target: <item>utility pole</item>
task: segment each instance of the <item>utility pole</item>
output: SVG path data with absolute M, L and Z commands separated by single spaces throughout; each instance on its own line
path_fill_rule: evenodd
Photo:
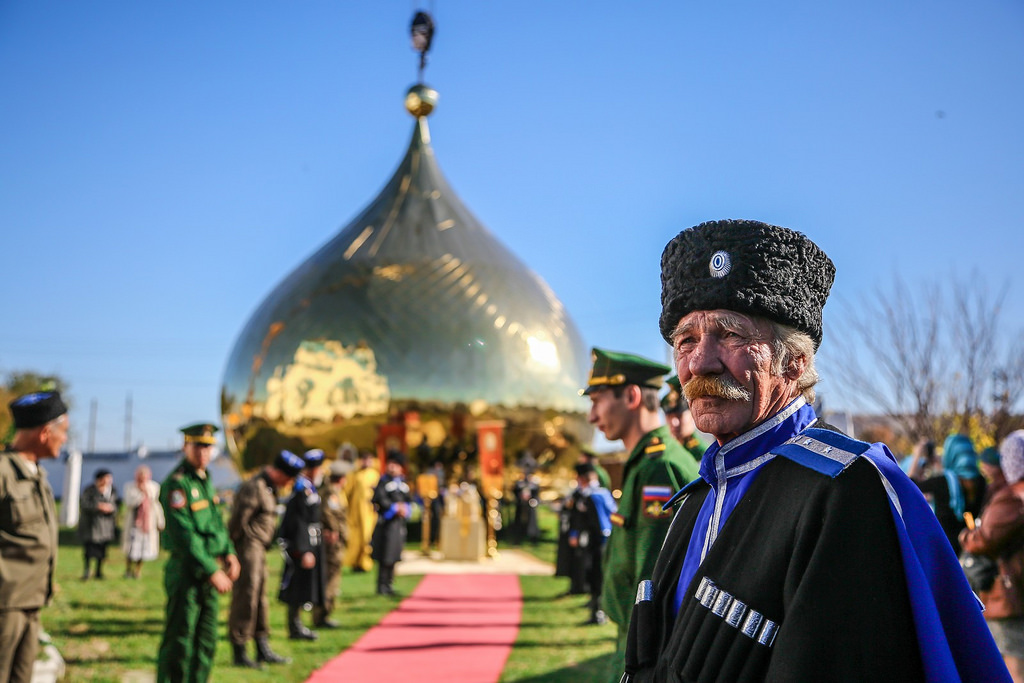
M 132 428 L 132 395 L 130 391 L 127 394 L 126 400 L 125 433 L 124 449 L 126 453 L 131 451 Z
M 92 398 L 90 406 L 89 429 L 87 453 L 95 453 L 95 440 L 96 424 L 98 408 L 98 399 Z

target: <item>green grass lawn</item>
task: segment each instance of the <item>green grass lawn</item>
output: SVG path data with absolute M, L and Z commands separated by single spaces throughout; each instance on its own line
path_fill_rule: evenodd
M 43 623 L 67 662 L 67 681 L 120 682 L 128 672 L 140 671 L 155 672 L 155 664 L 164 622 L 163 559 L 145 564 L 141 580 L 123 579 L 123 556 L 119 549 L 111 548 L 104 580 L 81 581 L 81 547 L 62 545 L 57 570 L 59 588 L 52 605 L 43 612 Z M 313 670 L 350 645 L 397 604 L 397 600 L 375 595 L 375 574 L 353 573 L 346 570 L 342 580 L 343 595 L 337 615 L 343 627 L 335 630 L 319 630 L 320 640 L 313 642 L 288 640 L 285 622 L 285 606 L 277 602 L 275 593 L 270 595 L 271 642 L 276 652 L 293 658 L 292 664 L 271 667 L 262 672 L 231 667 L 231 647 L 224 635 L 218 643 L 213 681 L 304 681 Z M 282 559 L 279 553 L 270 553 L 271 588 L 275 591 L 281 573 Z M 412 592 L 420 577 L 397 577 L 396 589 L 404 593 Z M 220 625 L 225 630 L 231 595 L 224 595 L 220 601 Z
M 43 624 L 67 662 L 67 681 L 115 682 L 141 680 L 134 672 L 153 673 L 164 621 L 163 554 L 160 560 L 145 564 L 141 580 L 123 579 L 123 556 L 119 548 L 111 546 L 103 580 L 82 581 L 81 548 L 74 542 L 74 534 L 63 530 L 56 578 L 57 590 L 53 602 L 42 614 Z M 521 577 L 524 604 L 521 629 L 501 680 L 522 682 L 559 681 L 571 682 L 612 680 L 612 673 L 604 671 L 614 646 L 615 626 L 581 626 L 588 615 L 584 596 L 560 597 L 567 589 L 567 579 L 551 577 Z M 397 600 L 375 595 L 375 574 L 343 572 L 342 595 L 335 616 L 343 628 L 321 631 L 317 642 L 289 641 L 285 624 L 285 607 L 275 600 L 283 562 L 278 552 L 270 555 L 271 643 L 277 652 L 292 657 L 292 664 L 269 667 L 262 672 L 231 667 L 231 649 L 225 635 L 218 643 L 213 679 L 218 682 L 253 681 L 304 681 L 314 670 L 349 646 L 398 604 Z M 541 544 L 522 548 L 553 563 L 555 550 L 553 515 L 547 514 L 540 518 L 545 531 Z M 398 576 L 395 589 L 407 595 L 413 591 L 421 576 Z M 221 596 L 221 629 L 223 635 L 231 596 Z

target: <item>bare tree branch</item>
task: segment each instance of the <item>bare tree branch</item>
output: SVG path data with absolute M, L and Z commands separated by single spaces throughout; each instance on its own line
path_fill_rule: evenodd
M 830 346 L 823 347 L 822 358 L 840 385 L 839 403 L 876 413 L 880 411 L 897 424 L 911 441 L 924 437 L 939 440 L 952 429 L 969 434 L 979 429 L 997 441 L 1024 422 L 1014 411 L 1024 397 L 1024 336 L 1019 330 L 1013 336 L 1003 333 L 1003 305 L 1009 293 L 1009 283 L 994 291 L 974 272 L 967 280 L 951 276 L 944 288 L 926 283 L 913 293 L 897 274 L 888 287 L 879 287 L 855 303 L 839 301 L 843 313 L 835 329 L 829 328 Z

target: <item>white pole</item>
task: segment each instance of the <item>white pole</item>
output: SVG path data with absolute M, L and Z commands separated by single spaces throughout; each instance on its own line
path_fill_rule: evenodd
M 67 528 L 77 526 L 79 515 L 82 469 L 82 453 L 77 450 L 71 450 L 68 455 L 65 467 L 60 523 Z

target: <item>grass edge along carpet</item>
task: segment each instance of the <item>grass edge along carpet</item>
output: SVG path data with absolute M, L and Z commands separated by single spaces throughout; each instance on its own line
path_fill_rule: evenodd
M 522 595 L 517 575 L 426 575 L 410 596 L 366 633 L 352 646 L 312 673 L 307 683 L 325 683 L 337 681 L 379 683 L 385 671 L 392 680 L 414 680 L 419 683 L 452 682 L 490 683 L 498 680 L 518 633 L 522 610 Z

